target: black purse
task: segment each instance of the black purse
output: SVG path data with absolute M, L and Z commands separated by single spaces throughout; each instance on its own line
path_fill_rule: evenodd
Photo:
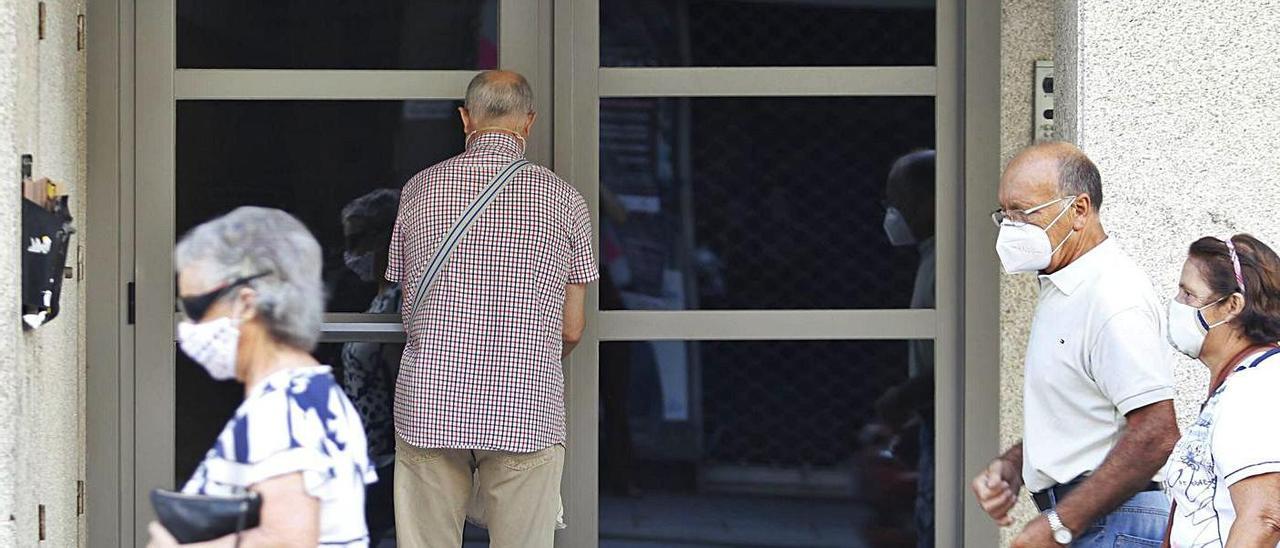
M 231 497 L 192 495 L 157 489 L 151 492 L 151 500 L 159 521 L 179 543 L 185 544 L 212 540 L 233 534 L 238 535 L 242 532 L 259 526 L 262 499 L 257 493 L 251 492 L 245 495 Z

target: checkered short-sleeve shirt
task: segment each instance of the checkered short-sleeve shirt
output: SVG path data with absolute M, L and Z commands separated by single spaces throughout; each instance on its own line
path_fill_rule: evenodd
M 548 169 L 532 165 L 519 171 L 475 222 L 426 296 L 416 317 L 404 317 L 407 340 L 395 391 L 394 416 L 397 434 L 417 447 L 533 452 L 565 441 L 564 381 L 561 363 L 564 303 L 567 285 L 594 282 L 599 276 L 591 245 L 590 214 L 582 195 Z M 420 172 L 406 184 L 391 241 L 386 279 L 404 285 L 403 313 L 419 308 L 413 300 L 421 274 L 451 225 L 501 168 L 523 155 L 522 145 L 510 135 L 484 132 L 474 138 L 464 153 Z

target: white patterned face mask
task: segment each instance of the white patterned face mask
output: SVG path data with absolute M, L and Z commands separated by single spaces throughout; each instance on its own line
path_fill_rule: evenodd
M 240 331 L 238 313 L 230 317 L 225 317 L 201 323 L 183 321 L 178 326 L 178 340 L 180 348 L 194 361 L 203 367 L 212 378 L 219 381 L 232 380 L 236 378 L 236 364 Z

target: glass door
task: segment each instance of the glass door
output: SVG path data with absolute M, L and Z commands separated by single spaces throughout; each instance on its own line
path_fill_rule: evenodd
M 576 123 L 571 147 L 557 147 L 557 160 L 597 206 L 604 279 L 593 291 L 596 315 L 584 356 L 569 371 L 571 385 L 599 388 L 572 391 L 570 515 L 586 526 L 564 531 L 569 546 L 763 546 L 880 547 L 955 544 L 959 527 L 959 276 L 960 224 L 958 3 L 947 0 L 564 0 L 556 6 L 571 12 L 572 36 L 558 35 L 556 66 L 570 65 L 573 102 L 557 103 Z
M 347 266 L 344 255 L 373 251 L 382 264 L 402 185 L 415 173 L 464 149 L 458 110 L 468 81 L 477 71 L 501 66 L 525 73 L 536 91 L 539 111 L 551 113 L 550 38 L 540 38 L 550 20 L 550 3 L 520 0 L 415 0 L 375 3 L 334 0 L 204 2 L 197 0 L 139 0 L 137 10 L 137 172 L 135 238 L 137 298 L 135 545 L 144 545 L 151 512 L 146 494 L 154 487 L 182 487 L 244 395 L 240 385 L 212 381 L 175 346 L 172 259 L 174 241 L 193 226 L 243 205 L 277 207 L 296 215 L 316 236 L 324 249 L 324 280 L 330 296 L 318 360 L 334 367 L 339 382 L 365 384 L 370 406 L 384 404 L 388 379 L 363 376 L 398 361 L 404 338 L 398 321 L 398 289 Z M 367 517 L 376 537 L 392 527 L 390 473 L 370 490 L 376 509 Z M 551 126 L 535 126 L 529 157 L 550 165 Z M 368 426 L 372 444 L 394 442 L 384 423 Z
M 569 435 L 563 494 L 569 528 L 557 534 L 560 547 L 914 546 L 923 535 L 956 547 L 961 527 L 962 335 L 961 17 L 958 0 L 410 0 L 372 4 L 327 0 L 250 1 L 138 0 L 136 12 L 136 175 L 132 247 L 136 255 L 134 544 L 144 545 L 150 488 L 180 486 L 241 398 L 238 387 L 210 382 L 175 348 L 172 255 L 175 239 L 190 227 L 242 204 L 281 207 L 302 219 L 323 243 L 331 298 L 319 358 L 337 368 L 362 359 L 394 360 L 403 339 L 390 291 L 345 266 L 343 254 L 379 248 L 397 189 L 415 172 L 463 148 L 455 109 L 475 71 L 500 66 L 529 76 L 542 114 L 528 155 L 577 185 L 592 206 L 604 279 L 589 292 L 587 338 L 566 364 Z

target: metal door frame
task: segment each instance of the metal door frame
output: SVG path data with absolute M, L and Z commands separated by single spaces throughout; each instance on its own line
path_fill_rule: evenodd
M 567 372 L 568 386 L 599 386 L 598 346 L 602 341 L 876 340 L 931 339 L 936 347 L 936 536 L 939 546 L 992 546 L 998 541 L 995 528 L 964 496 L 965 477 L 984 466 L 998 446 L 998 274 L 990 244 L 995 238 L 989 222 L 981 222 L 994 197 L 999 171 L 999 2 L 995 0 L 937 0 L 937 65 L 920 67 L 707 67 L 617 68 L 600 66 L 599 0 L 555 0 L 556 167 L 593 205 L 599 199 L 599 102 L 602 97 L 656 97 L 934 96 L 938 183 L 936 197 L 938 279 L 935 310 L 600 311 L 598 286 L 589 290 L 588 309 L 594 312 L 579 351 L 573 355 Z M 569 441 L 565 488 L 566 512 L 577 520 L 560 538 L 568 546 L 595 546 L 599 538 L 598 476 L 599 442 L 599 394 L 597 389 L 569 390 Z M 967 322 L 988 322 L 972 330 L 963 329 Z M 593 211 L 593 226 L 599 231 L 599 211 Z M 988 80 L 967 80 L 968 71 Z
M 675 96 L 936 95 L 939 180 L 964 181 L 959 187 L 938 186 L 938 225 L 957 228 L 939 243 L 938 303 L 950 303 L 934 311 L 907 310 L 883 311 L 598 312 L 598 291 L 589 292 L 587 340 L 567 364 L 570 447 L 565 476 L 565 504 L 574 524 L 559 539 L 560 546 L 595 546 L 598 538 L 598 342 L 617 340 L 935 339 L 938 347 L 938 537 L 940 546 L 994 546 L 999 535 L 979 509 L 964 498 L 963 485 L 998 449 L 998 273 L 991 245 L 995 235 L 985 213 L 994 198 L 999 169 L 1000 4 L 995 0 L 939 0 L 937 67 L 775 68 L 599 68 L 598 9 L 595 0 L 500 0 L 500 43 L 503 65 L 526 73 L 538 94 L 544 118 L 532 143 L 530 157 L 553 166 L 584 193 L 594 210 L 598 192 L 598 101 L 600 97 Z M 88 537 L 91 546 L 142 545 L 149 516 L 146 488 L 172 482 L 173 438 L 152 432 L 173 432 L 172 241 L 174 222 L 174 122 L 177 99 L 458 99 L 472 71 L 305 71 L 176 70 L 173 0 L 92 0 L 88 1 L 88 207 L 87 351 Z M 331 314 L 328 337 L 379 341 L 397 337 L 395 326 Z M 137 281 L 137 326 L 128 322 L 129 281 Z M 138 210 L 155 214 L 150 220 L 137 220 Z M 516 42 L 538 46 L 518 51 Z
M 144 545 L 151 512 L 147 493 L 154 487 L 174 488 L 174 332 L 172 263 L 175 227 L 175 129 L 177 100 L 400 100 L 461 99 L 474 70 L 240 70 L 176 68 L 175 0 L 104 0 L 91 7 L 91 28 L 96 31 L 92 104 L 100 107 L 90 129 L 91 170 L 115 182 L 115 188 L 91 194 L 91 231 L 110 236 L 115 257 L 108 262 L 105 245 L 97 249 L 105 262 L 116 266 L 115 276 L 108 277 L 105 268 L 90 299 L 107 297 L 93 317 L 114 329 L 91 329 L 91 348 L 111 352 L 100 359 L 110 365 L 93 378 L 90 420 L 91 483 L 90 540 L 105 546 Z M 535 90 L 539 110 L 550 118 L 551 4 L 545 0 L 499 0 L 499 65 L 525 73 Z M 355 314 L 326 314 L 324 341 L 384 341 L 404 338 L 395 319 Z M 529 158 L 550 164 L 552 124 L 544 122 L 534 126 Z M 134 325 L 128 322 L 126 285 L 135 283 Z

